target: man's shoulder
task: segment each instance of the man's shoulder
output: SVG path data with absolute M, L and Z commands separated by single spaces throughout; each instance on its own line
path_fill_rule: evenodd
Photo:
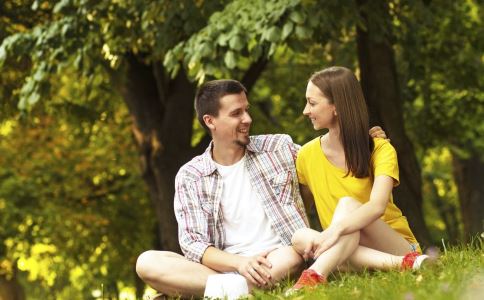
M 202 177 L 206 173 L 207 165 L 205 154 L 201 154 L 196 156 L 182 166 L 179 170 L 176 176 L 176 180 L 182 180 L 195 181 Z
M 265 135 L 258 135 L 250 137 L 250 145 L 249 147 L 256 151 L 261 152 L 269 152 L 276 151 L 283 148 L 287 148 L 289 146 L 293 146 L 295 145 L 292 140 L 291 136 L 284 134 L 267 134 Z

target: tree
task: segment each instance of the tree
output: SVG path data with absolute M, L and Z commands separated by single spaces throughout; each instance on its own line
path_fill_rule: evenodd
M 362 21 L 357 30 L 358 53 L 361 75 L 361 82 L 370 113 L 371 123 L 375 124 L 381 124 L 391 138 L 397 151 L 400 171 L 400 185 L 395 191 L 395 200 L 404 212 L 418 240 L 425 245 L 430 244 L 430 237 L 422 213 L 422 187 L 421 172 L 412 143 L 405 132 L 403 117 L 403 107 L 392 42 L 392 27 L 388 4 L 384 2 L 357 1 Z
M 419 142 L 424 151 L 437 147 L 450 148 L 453 157 L 452 161 L 454 177 L 458 188 L 460 205 L 466 240 L 484 231 L 484 191 L 481 183 L 484 176 L 483 138 L 484 130 L 482 123 L 484 116 L 484 82 L 481 75 L 484 71 L 484 65 L 481 57 L 484 50 L 482 18 L 483 10 L 478 1 L 406 1 L 396 13 L 402 25 L 398 28 L 397 38 L 402 45 L 401 52 L 401 69 L 405 75 L 405 94 L 408 95 L 407 108 L 411 126 L 410 131 Z

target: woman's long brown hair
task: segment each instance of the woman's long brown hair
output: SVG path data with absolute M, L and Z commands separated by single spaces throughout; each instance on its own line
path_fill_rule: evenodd
M 320 89 L 320 90 L 336 108 L 340 131 L 340 139 L 344 149 L 346 165 L 348 171 L 346 176 L 350 174 L 356 178 L 373 177 L 371 165 L 371 156 L 374 146 L 373 140 L 369 136 L 369 121 L 368 112 L 361 87 L 355 75 L 347 68 L 334 66 L 315 73 L 311 76 L 310 81 Z

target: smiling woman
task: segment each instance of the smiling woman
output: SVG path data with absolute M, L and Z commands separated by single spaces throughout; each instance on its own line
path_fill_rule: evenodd
M 307 207 L 314 203 L 318 213 L 321 224 L 325 230 L 320 232 L 309 229 L 301 229 L 294 234 L 293 243 L 297 252 L 304 256 L 316 259 L 308 270 L 304 271 L 293 289 L 298 289 L 324 283 L 329 273 L 339 266 L 349 264 L 355 269 L 368 268 L 384 269 L 397 268 L 418 268 L 423 260 L 427 259 L 427 255 L 419 255 L 420 248 L 406 220 L 399 208 L 393 203 L 392 188 L 399 184 L 398 164 L 395 150 L 387 140 L 369 137 L 369 118 L 362 90 L 354 74 L 348 69 L 341 67 L 331 67 L 315 73 L 309 80 L 306 92 L 307 103 L 302 114 L 311 119 L 315 130 L 327 128 L 328 133 L 305 144 L 299 152 L 296 163 L 301 192 Z

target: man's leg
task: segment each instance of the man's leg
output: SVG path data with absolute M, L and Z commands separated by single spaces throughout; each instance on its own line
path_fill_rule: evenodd
M 154 289 L 166 295 L 175 296 L 189 297 L 193 296 L 202 297 L 204 293 L 206 283 L 208 276 L 219 273 L 201 264 L 190 261 L 181 255 L 171 252 L 150 250 L 141 254 L 138 258 L 136 265 L 136 271 L 140 278 Z
M 285 246 L 277 249 L 269 253 L 267 258 L 272 265 L 270 271 L 273 283 L 276 283 L 297 273 L 301 271 L 303 267 L 303 260 L 301 256 L 295 251 L 293 247 L 289 246 Z

